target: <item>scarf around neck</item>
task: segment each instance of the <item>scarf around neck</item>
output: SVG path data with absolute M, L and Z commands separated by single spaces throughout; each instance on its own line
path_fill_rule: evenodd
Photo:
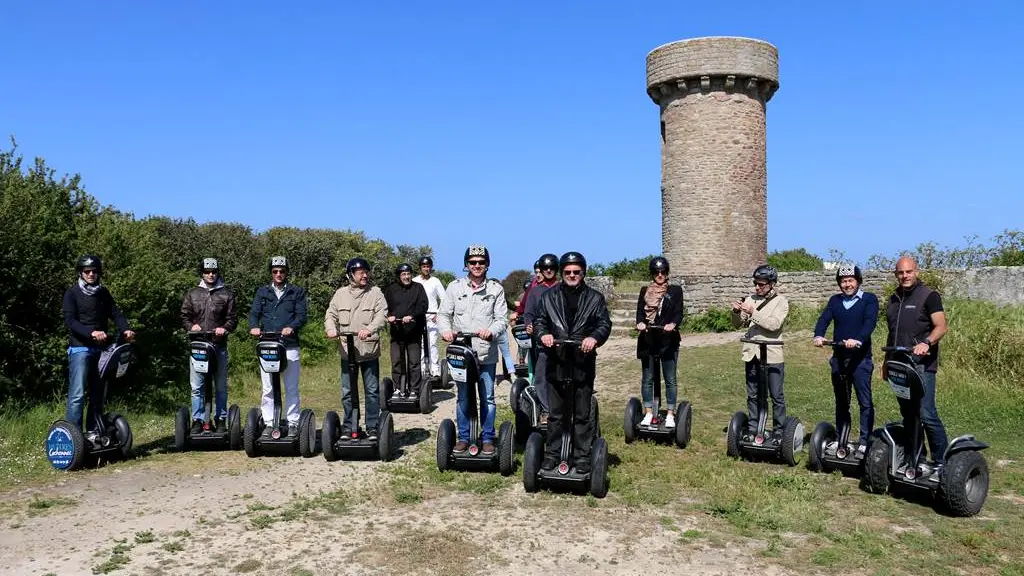
M 80 278 L 78 280 L 78 285 L 80 289 L 85 295 L 89 296 L 93 296 L 104 286 L 98 281 L 92 285 L 87 284 L 85 281 Z
M 207 284 L 204 280 L 200 279 L 198 286 L 206 289 L 211 292 L 218 289 L 223 288 L 225 285 L 222 279 L 218 276 L 216 282 L 212 285 Z
M 661 306 L 662 300 L 668 289 L 668 283 L 658 284 L 652 281 L 645 294 L 645 300 L 644 313 L 648 323 L 653 323 Z

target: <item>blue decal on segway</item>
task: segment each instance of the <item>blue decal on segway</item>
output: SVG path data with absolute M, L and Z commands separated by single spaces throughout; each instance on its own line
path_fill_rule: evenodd
M 46 441 L 46 449 L 48 459 L 54 468 L 61 470 L 67 469 L 71 464 L 74 453 L 74 444 L 69 434 L 63 428 L 54 428 L 49 434 Z

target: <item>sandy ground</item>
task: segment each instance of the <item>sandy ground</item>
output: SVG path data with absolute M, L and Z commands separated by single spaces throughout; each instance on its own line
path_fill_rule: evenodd
M 783 574 L 756 556 L 763 543 L 747 540 L 688 539 L 683 534 L 702 519 L 684 515 L 666 523 L 663 510 L 644 510 L 618 503 L 614 491 L 597 506 L 588 506 L 586 496 L 525 493 L 520 481 L 483 494 L 439 488 L 402 503 L 388 486 L 399 468 L 412 466 L 434 453 L 434 434 L 441 419 L 454 415 L 455 400 L 446 393 L 432 414 L 396 414 L 396 430 L 414 430 L 399 437 L 400 452 L 395 462 L 359 461 L 327 463 L 322 457 L 247 459 L 243 452 L 172 454 L 163 459 L 66 475 L 59 483 L 4 494 L 8 512 L 0 517 L 0 574 L 90 574 L 110 560 L 123 560 L 119 574 L 463 574 L 486 573 L 545 574 L 555 571 L 571 574 L 634 574 L 666 570 L 673 574 L 731 574 L 756 568 L 758 574 Z M 636 344 L 628 338 L 612 338 L 601 350 L 601 363 L 631 358 Z M 736 333 L 686 336 L 683 346 L 713 345 L 736 341 Z M 25 504 L 33 497 L 70 499 L 71 503 L 32 514 Z M 507 403 L 508 383 L 497 389 L 498 405 Z

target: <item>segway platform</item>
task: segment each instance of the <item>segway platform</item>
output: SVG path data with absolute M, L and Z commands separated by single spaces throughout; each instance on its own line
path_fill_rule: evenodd
M 281 385 L 281 373 L 286 369 L 288 361 L 281 334 L 274 332 L 261 332 L 256 348 L 261 371 L 270 374 L 273 398 L 273 419 L 270 425 L 273 429 L 269 438 L 263 435 L 266 425 L 259 407 L 249 409 L 244 434 L 244 447 L 248 457 L 256 457 L 262 455 L 300 455 L 307 458 L 314 456 L 317 436 L 315 413 L 309 408 L 301 410 L 298 425 L 298 434 L 294 436 L 287 436 L 287 424 L 284 419 L 284 406 Z
M 664 327 L 660 325 L 648 325 L 644 333 L 648 341 L 648 349 L 651 353 L 648 360 L 652 375 L 653 405 L 653 418 L 649 425 L 642 425 L 645 410 L 640 399 L 632 396 L 627 402 L 624 417 L 624 439 L 627 444 L 640 439 L 647 439 L 661 443 L 674 443 L 680 448 L 685 448 L 691 439 L 692 421 L 692 406 L 687 400 L 679 401 L 675 408 L 676 426 L 671 428 L 665 426 L 666 410 L 661 410 L 661 396 L 662 372 L 660 355 L 653 353 L 657 340 L 655 333 L 663 333 Z
M 858 444 L 849 443 L 850 425 L 838 429 L 831 422 L 823 421 L 818 423 L 811 435 L 808 447 L 808 466 L 813 471 L 828 473 L 837 470 L 847 476 L 857 476 L 862 472 L 864 459 L 857 454 Z M 837 358 L 836 361 L 842 363 L 840 374 L 844 385 L 844 392 L 849 399 L 852 391 L 848 367 L 845 363 L 851 361 L 849 357 Z M 825 340 L 824 344 L 830 346 L 835 350 L 846 350 L 845 341 L 834 342 Z
M 329 411 L 325 414 L 321 437 L 321 441 L 324 458 L 329 462 L 341 459 L 379 459 L 383 461 L 392 461 L 394 451 L 394 424 L 392 414 L 386 410 L 381 410 L 378 420 L 378 436 L 372 439 L 359 426 L 360 399 L 359 386 L 359 367 L 356 360 L 355 343 L 356 332 L 342 332 L 340 336 L 346 338 L 348 357 L 347 363 L 350 377 L 350 393 L 352 409 L 348 426 L 350 431 L 347 435 L 343 433 L 342 421 L 337 411 Z
M 229 406 L 225 432 L 216 432 L 213 416 L 215 383 L 214 376 L 218 369 L 218 357 L 216 348 L 213 342 L 215 332 L 209 331 L 188 332 L 189 346 L 189 362 L 192 370 L 201 375 L 203 382 L 205 405 L 203 429 L 195 435 L 191 430 L 192 419 L 190 406 L 182 406 L 177 410 L 175 420 L 175 447 L 179 452 L 191 449 L 229 449 L 236 450 L 242 447 L 242 435 L 239 406 L 233 404 Z
M 424 375 L 421 367 L 421 383 L 419 389 L 412 389 L 409 385 L 410 372 L 408 350 L 408 343 L 399 343 L 400 355 L 400 361 L 404 367 L 404 374 L 392 373 L 392 377 L 384 377 L 381 381 L 381 395 L 388 410 L 392 412 L 417 413 L 428 414 L 432 407 L 432 386 L 428 378 Z M 424 330 L 423 337 L 423 345 L 427 344 L 427 335 Z M 401 323 L 398 319 L 393 323 Z

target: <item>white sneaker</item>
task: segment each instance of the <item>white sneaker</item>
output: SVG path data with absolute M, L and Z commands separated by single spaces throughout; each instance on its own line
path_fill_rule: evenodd
M 647 414 L 646 412 L 640 424 L 640 425 L 645 427 L 650 426 L 653 419 L 653 413 L 649 412 Z
M 665 428 L 676 428 L 676 422 L 673 414 L 667 414 L 664 423 Z

